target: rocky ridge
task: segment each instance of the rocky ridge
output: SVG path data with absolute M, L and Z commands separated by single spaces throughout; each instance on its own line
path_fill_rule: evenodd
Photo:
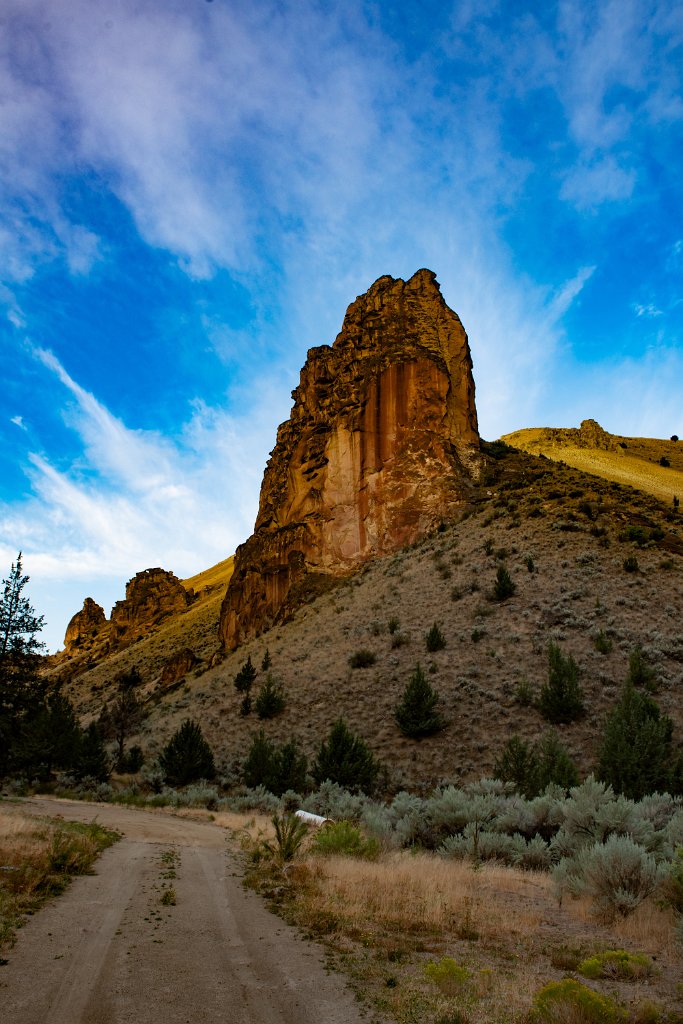
M 254 534 L 236 552 L 234 571 L 222 607 L 219 631 L 226 650 L 286 619 L 301 602 L 371 559 L 405 548 L 454 515 L 478 478 L 481 466 L 472 364 L 467 336 L 458 316 L 445 303 L 434 273 L 423 268 L 407 281 L 384 275 L 348 307 L 342 328 L 333 345 L 309 349 L 289 420 L 279 427 L 276 444 L 264 474 Z
M 126 597 L 114 605 L 109 620 L 105 615 L 103 608 L 90 597 L 86 598 L 82 609 L 71 618 L 65 634 L 63 657 L 69 659 L 98 647 L 101 656 L 111 651 L 119 649 L 148 634 L 150 630 L 166 619 L 185 611 L 194 600 L 194 590 L 185 588 L 172 572 L 159 568 L 151 568 L 136 574 L 126 585 Z

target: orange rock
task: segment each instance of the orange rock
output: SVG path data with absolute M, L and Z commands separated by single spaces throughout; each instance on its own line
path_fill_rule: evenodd
M 451 516 L 466 495 L 481 466 L 471 358 L 467 337 L 458 316 L 446 305 L 433 272 L 421 269 L 407 282 L 384 275 L 350 305 L 334 345 L 309 350 L 289 420 L 279 427 L 276 444 L 265 471 L 254 535 L 237 550 L 233 574 L 222 606 L 220 632 L 223 645 L 231 650 L 247 637 L 256 635 L 287 616 L 300 602 L 323 588 L 333 578 L 349 574 L 365 561 L 407 546 Z
M 73 653 L 75 649 L 80 647 L 86 642 L 94 639 L 105 630 L 108 624 L 103 608 L 88 596 L 84 602 L 83 609 L 74 615 L 67 626 L 64 642 L 65 650 L 67 654 Z
M 139 636 L 143 636 L 153 627 L 169 616 L 184 611 L 194 598 L 193 592 L 185 589 L 178 578 L 171 572 L 158 568 L 151 568 L 136 574 L 127 584 L 125 600 L 117 602 L 112 609 L 111 620 L 113 638 L 119 643 L 128 643 Z

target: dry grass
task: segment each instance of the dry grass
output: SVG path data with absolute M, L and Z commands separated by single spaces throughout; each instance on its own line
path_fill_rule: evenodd
M 13 943 L 16 929 L 20 926 L 25 915 L 34 911 L 43 900 L 63 890 L 71 876 L 88 872 L 101 851 L 115 841 L 116 835 L 94 823 L 87 825 L 78 823 L 43 820 L 24 815 L 18 810 L 0 808 L 0 949 Z
M 654 956 L 659 973 L 641 981 L 593 983 L 595 989 L 613 995 L 631 1008 L 648 1001 L 670 1009 L 676 1005 L 679 960 L 673 946 L 671 918 L 651 904 L 632 917 L 610 929 L 601 927 L 580 900 L 558 906 L 554 886 L 547 875 L 488 864 L 476 870 L 469 863 L 404 852 L 388 854 L 372 862 L 336 856 L 325 858 L 305 854 L 282 875 L 260 861 L 252 871 L 251 883 L 273 898 L 281 913 L 312 935 L 326 942 L 375 1007 L 397 1022 L 467 1021 L 471 1024 L 493 1024 L 525 1020 L 536 992 L 549 981 L 560 980 L 586 954 L 619 947 Z

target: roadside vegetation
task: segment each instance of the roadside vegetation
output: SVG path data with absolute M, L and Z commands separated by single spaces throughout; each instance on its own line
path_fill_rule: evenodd
M 20 809 L 9 805 L 0 805 L 0 951 L 7 949 L 13 945 L 17 928 L 47 899 L 62 892 L 73 876 L 88 873 L 99 854 L 119 838 L 116 834 L 95 823 L 86 824 L 40 819 L 22 813 Z

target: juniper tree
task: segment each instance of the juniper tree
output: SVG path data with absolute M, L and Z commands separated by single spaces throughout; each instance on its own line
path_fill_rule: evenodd
M 213 754 L 211 748 L 203 736 L 200 726 L 188 718 L 174 734 L 159 756 L 159 762 L 165 781 L 173 785 L 185 785 L 200 779 L 213 779 L 216 773 Z
M 10 768 L 21 730 L 30 718 L 39 713 L 44 704 L 45 690 L 38 680 L 37 671 L 40 655 L 45 645 L 36 638 L 44 626 L 44 617 L 36 614 L 23 591 L 30 577 L 23 575 L 21 551 L 4 582 L 0 601 L 0 777 Z
M 577 769 L 571 757 L 554 730 L 549 730 L 541 739 L 536 748 L 536 753 L 538 760 L 538 778 L 539 792 L 543 791 L 551 784 L 559 785 L 566 791 L 579 784 L 579 777 Z
M 262 786 L 278 797 L 290 789 L 301 794 L 306 788 L 307 758 L 300 750 L 297 741 L 293 738 L 283 745 L 279 745 L 267 739 L 262 729 L 254 737 L 243 767 L 243 781 L 251 788 Z
M 539 709 L 544 717 L 554 724 L 571 722 L 582 716 L 585 712 L 582 690 L 579 683 L 579 668 L 571 655 L 564 656 L 557 644 L 550 642 L 548 649 L 548 682 L 542 687 L 539 699 Z
M 257 672 L 251 661 L 251 656 L 249 655 L 246 662 L 242 666 L 236 675 L 234 681 L 235 688 L 240 693 L 249 693 L 256 677 Z
M 666 789 L 670 781 L 672 757 L 671 753 L 672 723 L 669 717 L 661 714 L 659 707 L 651 697 L 635 689 L 630 676 L 624 687 L 621 699 L 606 723 L 599 755 L 598 778 L 611 785 L 615 791 L 635 800 L 658 790 Z
M 435 621 L 430 629 L 425 635 L 425 640 L 426 650 L 431 653 L 444 649 L 446 646 L 446 640 L 440 628 Z
M 442 730 L 447 723 L 437 709 L 440 699 L 439 695 L 429 683 L 419 663 L 417 663 L 414 671 L 404 690 L 401 700 L 395 710 L 395 718 L 401 732 L 406 736 L 417 739 L 431 735 Z
M 339 719 L 333 725 L 327 739 L 321 743 L 312 770 L 313 777 L 318 785 L 327 780 L 353 791 L 372 792 L 376 782 L 380 767 L 364 740 L 349 729 L 343 719 Z
M 513 581 L 508 569 L 505 565 L 500 564 L 497 569 L 496 580 L 494 584 L 494 598 L 498 601 L 503 601 L 513 596 L 516 590 L 516 585 Z
M 269 672 L 265 681 L 261 687 L 255 701 L 255 709 L 257 714 L 260 719 L 268 719 L 274 717 L 283 711 L 286 703 L 283 691 L 282 685 L 277 682 Z
M 500 756 L 496 761 L 494 766 L 493 777 L 512 784 L 519 793 L 528 798 L 532 798 L 537 795 L 540 790 L 538 777 L 539 773 L 539 765 L 537 755 L 531 744 L 514 734 L 506 744 Z

